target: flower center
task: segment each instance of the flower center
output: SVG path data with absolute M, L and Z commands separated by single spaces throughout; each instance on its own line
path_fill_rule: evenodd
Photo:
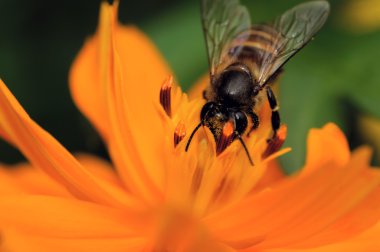
M 272 134 L 270 112 L 270 107 L 260 110 L 261 125 L 249 135 L 245 134 L 241 136 L 241 141 L 235 141 L 235 133 L 233 121 L 227 121 L 222 127 L 217 140 L 210 129 L 199 122 L 201 110 L 205 102 L 202 98 L 189 101 L 187 97 L 177 86 L 173 85 L 173 78 L 169 77 L 162 85 L 160 92 L 159 99 L 165 119 L 164 122 L 167 129 L 167 139 L 174 139 L 169 142 L 173 155 L 168 158 L 167 185 L 167 201 L 172 205 L 189 205 L 198 215 L 203 215 L 220 207 L 231 203 L 242 198 L 252 190 L 265 172 L 269 157 L 278 151 L 285 139 L 286 130 L 283 126 L 278 132 L 278 137 L 270 141 L 266 141 Z M 254 166 L 251 165 L 251 160 L 247 157 L 247 153 L 251 153 Z M 188 129 L 195 129 L 191 135 L 187 135 Z M 244 138 L 245 146 L 240 145 Z M 193 141 L 189 149 L 189 140 Z

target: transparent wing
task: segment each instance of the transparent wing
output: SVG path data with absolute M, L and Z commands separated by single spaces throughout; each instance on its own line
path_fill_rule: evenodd
M 250 17 L 247 9 L 241 5 L 239 0 L 202 0 L 201 10 L 202 22 L 206 43 L 210 68 L 210 73 L 212 77 L 215 72 L 215 68 L 221 63 L 223 49 L 235 36 L 243 31 L 248 29 L 251 25 Z
M 326 21 L 331 7 L 327 1 L 313 1 L 311 2 L 303 3 L 289 10 L 275 20 L 271 26 L 278 33 L 275 36 L 273 44 L 273 50 L 263 55 L 261 61 L 258 77 L 258 83 L 263 86 L 272 75 L 278 70 L 293 56 L 309 42 L 318 31 L 319 31 Z

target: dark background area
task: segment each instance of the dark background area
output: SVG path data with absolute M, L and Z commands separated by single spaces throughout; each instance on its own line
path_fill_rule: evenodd
M 95 132 L 74 106 L 68 90 L 68 73 L 72 62 L 86 38 L 96 31 L 100 1 L 94 1 L 0 0 L 0 76 L 30 115 L 34 119 L 72 152 L 82 151 L 106 155 L 104 148 Z M 288 171 L 293 171 L 300 167 L 304 159 L 306 132 L 312 127 L 320 127 L 330 121 L 337 123 L 349 137 L 352 148 L 367 142 L 363 140 L 357 126 L 362 115 L 369 115 L 380 118 L 380 71 L 378 66 L 380 38 L 380 33 L 375 29 L 360 33 L 345 25 L 344 9 L 350 0 L 331 1 L 333 8 L 328 23 L 313 42 L 309 45 L 286 66 L 286 71 L 281 82 L 280 94 L 282 118 L 289 126 L 289 135 L 286 145 L 293 147 L 293 152 L 282 159 Z M 181 84 L 187 88 L 207 71 L 207 60 L 200 22 L 199 1 L 149 0 L 134 1 L 122 0 L 119 9 L 121 23 L 135 24 L 150 36 L 168 60 Z M 243 2 L 248 5 L 254 22 L 271 19 L 301 1 L 253 0 Z M 22 156 L 15 150 L 4 142 L 0 142 L 0 161 L 7 163 L 14 163 L 22 160 Z

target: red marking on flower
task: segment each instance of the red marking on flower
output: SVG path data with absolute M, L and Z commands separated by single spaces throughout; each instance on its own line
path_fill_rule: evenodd
M 171 93 L 173 82 L 173 77 L 170 75 L 163 83 L 160 90 L 160 102 L 163 108 L 169 117 L 171 117 Z
M 174 134 L 174 145 L 175 147 L 183 140 L 186 135 L 186 129 L 185 124 L 181 121 L 180 121 L 175 129 Z
M 287 128 L 284 124 L 278 131 L 274 139 L 272 139 L 268 140 L 268 144 L 266 149 L 262 155 L 262 158 L 265 158 L 278 151 L 282 146 L 286 139 L 287 133 Z
M 216 151 L 217 155 L 221 154 L 232 142 L 234 138 L 234 127 L 231 121 L 228 121 L 224 126 L 221 134 L 217 142 Z

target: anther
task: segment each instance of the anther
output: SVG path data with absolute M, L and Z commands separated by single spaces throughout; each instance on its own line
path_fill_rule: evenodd
M 186 135 L 186 129 L 185 124 L 181 121 L 180 121 L 175 129 L 174 134 L 174 147 L 175 147 L 183 140 Z
M 269 139 L 267 143 L 267 147 L 262 156 L 263 159 L 278 151 L 282 146 L 285 141 L 287 134 L 287 128 L 284 124 L 277 132 L 275 136 L 271 139 Z
M 173 77 L 171 76 L 169 76 L 163 83 L 160 90 L 160 103 L 168 116 L 171 117 L 171 91 L 173 83 Z
M 224 126 L 222 132 L 222 134 L 220 135 L 218 140 L 216 144 L 216 154 L 218 155 L 222 153 L 232 142 L 234 139 L 234 127 L 232 122 L 230 121 L 228 121 Z

